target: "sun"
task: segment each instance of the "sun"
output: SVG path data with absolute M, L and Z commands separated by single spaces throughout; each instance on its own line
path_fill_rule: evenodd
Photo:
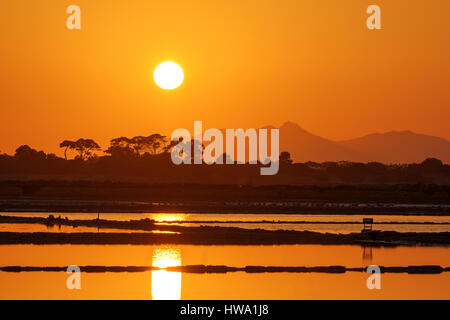
M 155 83 L 161 88 L 167 90 L 172 90 L 180 86 L 184 79 L 184 73 L 181 67 L 176 63 L 171 61 L 167 61 L 159 64 L 155 69 L 153 75 Z

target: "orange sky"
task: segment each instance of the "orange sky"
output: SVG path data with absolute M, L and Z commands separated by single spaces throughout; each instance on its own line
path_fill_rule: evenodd
M 183 127 L 193 130 L 193 120 L 203 120 L 204 126 L 221 128 L 258 127 L 270 124 L 279 125 L 288 120 L 296 122 L 309 131 L 333 139 L 346 139 L 374 132 L 409 129 L 417 132 L 450 138 L 450 41 L 450 2 L 446 0 L 423 1 L 419 0 L 342 0 L 301 1 L 297 0 L 188 0 L 137 0 L 133 1 L 89 0 L 54 1 L 15 0 L 0 2 L 1 76 L 0 151 L 11 153 L 20 144 L 28 143 L 35 148 L 62 154 L 57 145 L 64 139 L 93 138 L 105 148 L 110 139 L 119 136 L 148 135 L 155 132 L 170 134 L 173 129 Z M 181 65 L 185 73 L 185 81 L 181 87 L 173 91 L 160 90 L 153 82 L 151 75 L 156 65 L 165 60 L 173 60 Z M 366 7 L 376 3 L 382 7 L 382 31 L 366 30 Z M 74 3 L 81 7 L 82 25 L 80 32 L 66 29 L 66 7 Z

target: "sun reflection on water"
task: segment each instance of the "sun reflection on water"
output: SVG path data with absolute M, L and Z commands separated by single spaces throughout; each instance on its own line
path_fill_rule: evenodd
M 172 222 L 183 221 L 185 220 L 187 215 L 185 214 L 172 214 L 174 213 L 168 214 L 163 214 L 156 214 L 152 215 L 152 219 L 154 219 L 157 223 L 166 222 Z
M 181 297 L 181 272 L 169 272 L 165 270 L 155 270 L 151 272 L 151 283 L 152 299 L 157 300 L 179 300 Z M 181 266 L 181 254 L 179 249 L 167 247 L 163 247 L 155 250 L 153 253 L 152 266 L 162 268 L 177 266 Z

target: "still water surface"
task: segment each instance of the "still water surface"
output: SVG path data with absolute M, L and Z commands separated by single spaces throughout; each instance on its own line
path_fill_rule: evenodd
M 231 227 L 237 227 L 251 229 L 259 228 L 269 230 L 305 230 L 321 232 L 342 233 L 360 232 L 362 227 L 359 223 L 364 218 L 373 218 L 375 223 L 374 229 L 386 231 L 411 232 L 450 232 L 450 216 L 414 216 L 370 215 L 334 215 L 290 214 L 220 214 L 208 213 L 200 214 L 166 213 L 153 214 L 143 213 L 101 213 L 101 219 L 118 220 L 142 219 L 147 218 L 152 219 L 161 224 L 171 223 L 187 226 L 197 226 L 201 225 Z M 60 229 L 56 226 L 50 227 L 42 225 L 0 225 L 0 231 L 29 232 L 92 232 L 93 228 L 80 227 L 76 228 L 65 226 Z M 72 219 L 97 219 L 97 213 L 51 213 L 55 216 Z M 49 213 L 29 213 L 25 212 L 15 213 L 7 212 L 0 215 L 19 216 L 48 217 Z M 108 232 L 130 232 L 126 230 L 98 229 L 93 230 Z M 389 222 L 412 223 L 410 224 L 377 224 L 381 222 Z M 415 224 L 424 222 L 441 223 L 446 224 Z M 323 222 L 323 224 L 309 223 L 307 222 Z M 211 221 L 219 221 L 222 223 L 215 223 Z M 301 221 L 305 223 L 291 223 Z
M 82 273 L 82 290 L 68 290 L 66 286 L 67 274 L 63 272 L 40 272 L 18 273 L 0 272 L 0 299 L 450 299 L 450 273 L 430 275 L 382 274 L 382 290 L 368 290 L 366 284 L 368 275 L 360 272 L 348 272 L 344 274 L 304 273 L 273 273 L 249 274 L 242 272 L 222 274 L 194 274 L 158 270 L 138 273 Z M 423 265 L 438 265 L 450 268 L 450 247 L 419 247 L 376 248 L 342 245 L 292 245 L 270 246 L 142 245 L 0 245 L 0 266 L 66 266 L 70 265 L 127 266 L 153 266 L 162 267 L 199 264 L 241 267 L 249 265 L 270 266 L 323 266 L 340 265 L 348 267 L 363 267 L 369 265 L 396 266 Z M 162 223 L 175 222 L 184 225 L 215 225 L 199 221 L 225 221 L 216 225 L 248 228 L 307 230 L 340 233 L 359 232 L 362 225 L 347 223 L 353 221 L 361 221 L 363 217 L 373 217 L 375 222 L 421 222 L 450 223 L 450 217 L 425 216 L 355 215 L 212 214 L 141 214 L 118 213 L 114 214 L 101 214 L 102 219 L 124 220 L 150 218 Z M 0 231 L 33 232 L 131 232 L 127 230 L 101 229 L 82 227 L 56 226 L 50 227 L 34 224 L 0 224 Z M 450 231 L 450 225 L 376 224 L 373 228 L 383 230 L 434 232 Z M 75 219 L 94 219 L 98 214 L 84 213 L 53 213 L 53 215 Z M 0 214 L 47 217 L 49 213 L 29 213 L 2 213 Z M 294 221 L 321 222 L 339 222 L 334 224 L 288 223 Z M 242 223 L 242 221 L 254 221 L 254 223 Z M 263 219 L 273 223 L 262 223 Z
M 222 274 L 192 274 L 160 270 L 138 273 L 82 273 L 82 290 L 67 290 L 66 285 L 68 274 L 61 272 L 0 273 L 1 299 L 144 299 L 366 299 L 450 299 L 450 273 L 433 275 L 382 274 L 382 290 L 370 290 L 366 288 L 367 273 L 349 272 L 342 274 L 302 273 L 249 274 L 242 272 Z M 360 267 L 373 264 L 387 266 L 430 265 L 450 266 L 450 248 L 438 247 L 363 248 L 358 246 L 314 245 L 250 246 L 196 246 L 190 245 L 168 246 L 142 245 L 138 246 L 124 245 L 1 245 L 0 249 L 1 265 L 40 266 L 94 265 L 117 266 L 156 266 L 161 267 L 197 264 L 239 266 L 253 265 L 272 266 L 320 266 L 341 265 L 349 267 Z

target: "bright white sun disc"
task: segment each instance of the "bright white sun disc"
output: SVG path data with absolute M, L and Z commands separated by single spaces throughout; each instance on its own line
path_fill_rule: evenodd
M 160 64 L 156 67 L 153 74 L 155 83 L 161 88 L 167 90 L 171 90 L 179 87 L 182 83 L 184 79 L 184 74 L 182 68 L 177 64 L 171 61 L 167 61 Z

